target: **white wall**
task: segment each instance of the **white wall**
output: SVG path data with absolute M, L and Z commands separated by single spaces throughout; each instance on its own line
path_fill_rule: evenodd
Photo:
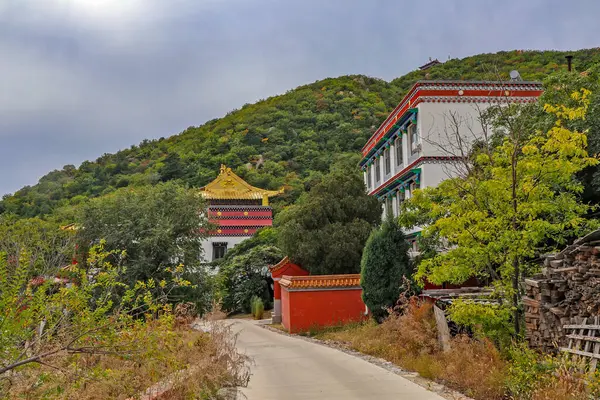
M 236 245 L 249 238 L 249 236 L 233 236 L 229 237 L 225 236 L 220 236 L 216 237 L 211 237 L 202 242 L 203 254 L 203 262 L 211 262 L 213 254 L 213 242 L 227 242 L 227 252 L 231 249 Z
M 419 166 L 421 169 L 421 188 L 429 187 L 433 187 L 437 186 L 441 182 L 451 177 L 456 176 L 455 171 L 451 163 L 426 163 Z
M 478 108 L 482 110 L 490 106 L 485 103 L 420 103 L 418 106 L 418 117 L 420 133 L 422 145 L 422 155 L 427 156 L 440 156 L 459 155 L 457 151 L 458 141 L 453 133 L 456 129 L 455 125 L 450 118 L 453 114 L 458 122 L 461 140 L 468 144 L 472 143 L 475 138 L 481 137 L 483 131 L 478 118 L 479 113 Z

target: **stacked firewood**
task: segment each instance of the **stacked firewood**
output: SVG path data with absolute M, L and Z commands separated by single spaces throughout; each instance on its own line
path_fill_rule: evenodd
M 578 240 L 558 254 L 550 255 L 545 258 L 542 273 L 525 280 L 525 295 L 523 302 L 525 309 L 525 314 L 527 337 L 531 347 L 548 350 L 564 345 L 565 338 L 564 325 L 583 323 L 589 317 L 600 315 L 600 231 L 596 231 Z

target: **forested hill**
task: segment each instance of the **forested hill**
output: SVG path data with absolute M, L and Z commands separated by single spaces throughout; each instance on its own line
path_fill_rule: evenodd
M 202 126 L 189 128 L 180 134 L 159 140 L 146 140 L 140 144 L 114 154 L 106 154 L 92 162 L 86 161 L 78 168 L 68 165 L 41 178 L 37 185 L 25 187 L 0 201 L 0 212 L 9 212 L 24 216 L 32 216 L 48 214 L 58 207 L 82 202 L 87 198 L 108 193 L 120 187 L 152 184 L 160 181 L 177 180 L 194 187 L 203 186 L 215 177 L 221 164 L 227 164 L 253 185 L 273 189 L 286 185 L 288 189 L 278 205 L 291 202 L 323 172 L 327 172 L 332 161 L 346 153 L 357 153 L 376 128 L 412 85 L 419 79 L 497 79 L 498 74 L 507 79 L 509 70 L 517 69 L 525 80 L 542 80 L 550 73 L 565 68 L 565 52 L 551 51 L 510 51 L 449 60 L 426 71 L 413 71 L 390 82 L 359 75 L 325 79 L 232 111 L 222 118 L 209 121 Z M 600 61 L 600 48 L 568 52 L 574 56 L 574 67 L 581 71 Z

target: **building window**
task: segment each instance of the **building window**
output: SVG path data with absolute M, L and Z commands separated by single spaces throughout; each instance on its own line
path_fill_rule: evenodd
M 390 157 L 390 150 L 388 149 L 387 148 L 384 152 L 384 162 L 385 174 L 386 176 L 390 174 L 391 170 Z
M 402 166 L 403 164 L 403 156 L 402 141 L 401 137 L 398 137 L 395 141 L 395 145 L 396 165 L 398 166 Z
M 227 251 L 227 242 L 214 242 L 213 245 L 213 255 L 212 259 L 213 261 L 224 257 Z
M 408 134 L 410 139 L 411 147 L 411 153 L 413 154 L 417 153 L 420 149 L 420 137 L 419 137 L 417 128 L 416 124 L 411 124 L 408 128 Z
M 376 171 L 375 172 L 376 181 L 378 184 L 381 180 L 381 171 L 380 162 L 380 158 L 377 158 L 375 162 L 375 167 Z
M 370 190 L 371 187 L 372 171 L 372 166 L 367 166 L 367 186 Z

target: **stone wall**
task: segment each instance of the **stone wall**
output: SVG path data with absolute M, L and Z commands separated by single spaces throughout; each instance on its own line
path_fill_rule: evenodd
M 525 296 L 523 300 L 525 308 L 525 314 L 527 338 L 531 347 L 547 351 L 563 345 L 565 340 L 564 325 L 585 323 L 589 317 L 600 316 L 600 230 L 579 239 L 558 254 L 547 256 L 544 261 L 542 273 L 525 280 Z

